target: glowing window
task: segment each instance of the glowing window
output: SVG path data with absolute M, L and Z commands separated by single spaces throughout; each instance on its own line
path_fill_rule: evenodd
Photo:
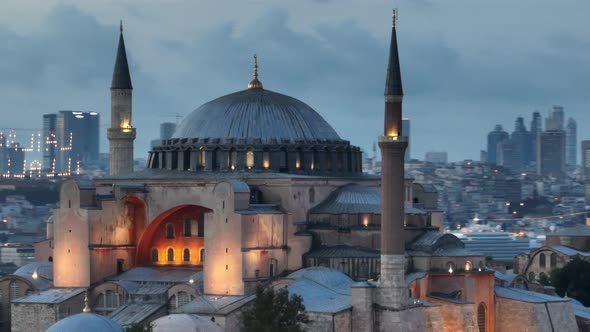
M 252 168 L 254 165 L 254 152 L 250 149 L 248 149 L 246 153 L 246 167 L 248 168 Z
M 169 248 L 167 252 L 167 259 L 169 262 L 174 261 L 174 250 L 171 248 Z
M 158 262 L 159 260 L 159 256 L 158 249 L 156 248 L 152 248 L 151 253 L 151 261 L 154 262 Z
M 183 261 L 188 262 L 190 261 L 190 250 L 187 248 L 185 248 L 183 252 Z
M 185 237 L 190 237 L 191 235 L 191 220 L 189 219 L 185 219 L 183 225 L 183 232 Z

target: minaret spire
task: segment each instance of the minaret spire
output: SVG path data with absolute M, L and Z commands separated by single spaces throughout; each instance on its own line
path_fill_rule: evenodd
M 123 26 L 121 20 L 119 28 L 120 33 L 111 86 L 111 125 L 107 131 L 107 135 L 109 142 L 109 175 L 115 175 L 133 172 L 133 142 L 136 137 L 136 131 L 133 126 L 132 117 L 132 90 L 133 90 L 123 35 Z
M 396 30 L 398 15 L 398 10 L 394 8 L 392 18 L 392 32 L 391 36 L 389 56 L 387 74 L 385 88 L 385 96 L 403 96 L 403 91 L 401 77 L 401 70 L 400 70 Z
M 121 19 L 120 24 L 120 32 L 119 41 L 116 58 L 113 74 L 112 80 L 111 89 L 132 89 L 132 85 L 128 63 L 123 35 L 123 25 Z

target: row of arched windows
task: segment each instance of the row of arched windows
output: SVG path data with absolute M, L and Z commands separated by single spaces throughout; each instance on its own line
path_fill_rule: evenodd
M 192 237 L 192 223 L 191 219 L 185 219 L 183 222 L 183 233 L 182 233 L 184 237 Z M 175 233 L 174 224 L 168 223 L 166 226 L 166 239 L 175 239 Z M 204 224 L 202 220 L 197 220 L 197 229 L 196 236 L 200 237 L 204 237 Z
M 191 262 L 191 250 L 188 248 L 184 248 L 182 255 L 182 262 Z M 173 248 L 168 248 L 166 252 L 166 260 L 169 262 L 175 262 L 175 252 Z M 152 248 L 151 253 L 151 261 L 155 263 L 159 262 L 159 250 L 156 248 Z M 205 259 L 205 249 L 201 248 L 199 252 L 199 262 L 204 263 Z
M 172 296 L 169 300 L 168 305 L 168 309 L 171 310 L 177 309 L 190 302 L 194 299 L 193 295 L 182 291 L 180 291 Z
M 546 266 L 546 256 L 544 253 L 540 253 L 542 254 L 539 254 L 539 265 L 541 268 L 545 268 Z M 550 266 L 551 268 L 555 268 L 557 264 L 557 256 L 555 253 L 551 253 L 550 256 Z

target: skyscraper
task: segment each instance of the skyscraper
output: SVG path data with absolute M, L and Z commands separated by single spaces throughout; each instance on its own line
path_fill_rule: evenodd
M 57 114 L 44 114 L 43 117 L 43 127 L 42 131 L 43 145 L 43 149 L 42 170 L 44 173 L 53 172 L 53 166 L 57 156 L 57 145 L 56 130 Z
M 509 137 L 508 133 L 504 131 L 502 125 L 496 125 L 493 131 L 488 134 L 487 141 L 487 162 L 496 166 L 497 162 L 497 158 L 498 144 L 503 141 L 508 139 Z
M 531 162 L 536 163 L 539 158 L 539 145 L 540 135 L 543 130 L 542 116 L 541 116 L 540 112 L 536 111 L 533 114 L 530 129 L 532 151 Z
M 408 145 L 406 149 L 404 157 L 404 161 L 407 162 L 409 161 L 411 157 L 410 152 L 411 138 L 410 123 L 410 119 L 406 118 L 402 118 L 402 131 L 404 134 L 408 139 Z
M 564 131 L 564 111 L 562 106 L 553 106 L 553 108 L 549 115 L 546 119 L 545 126 L 545 130 L 550 131 L 560 130 Z
M 566 129 L 566 164 L 569 166 L 575 166 L 577 163 L 577 123 L 573 118 L 569 118 L 567 122 Z
M 581 142 L 581 151 L 582 165 L 584 177 L 584 180 L 589 181 L 590 181 L 590 140 L 585 140 Z
M 558 178 L 563 178 L 565 174 L 565 131 L 554 130 L 552 131 L 545 131 L 541 133 L 540 140 L 540 163 L 537 165 L 538 173 L 545 176 L 552 176 Z
M 511 136 L 511 141 L 512 149 L 515 153 L 513 163 L 511 169 L 516 172 L 519 172 L 526 168 L 532 161 L 533 157 L 533 151 L 531 141 L 531 137 L 530 133 L 526 129 L 524 124 L 524 120 L 522 117 L 518 117 L 515 122 L 515 128 Z
M 60 111 L 56 114 L 55 121 L 55 135 L 56 163 L 55 172 L 64 175 L 74 174 L 81 168 L 92 164 L 99 160 L 99 114 L 95 112 Z M 46 148 L 50 148 L 52 144 L 46 144 Z

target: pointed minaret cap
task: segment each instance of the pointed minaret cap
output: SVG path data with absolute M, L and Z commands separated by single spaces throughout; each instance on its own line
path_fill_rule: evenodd
M 120 25 L 120 35 L 115 63 L 112 80 L 111 89 L 132 89 L 132 85 L 128 63 L 126 53 L 123 35 L 123 26 L 121 20 Z
M 88 304 L 88 298 L 87 294 L 88 295 L 87 291 L 85 292 L 84 303 L 84 307 L 82 311 L 85 313 L 90 313 L 91 311 L 91 310 Z
M 263 87 L 262 83 L 258 80 L 258 69 L 257 56 L 258 55 L 254 54 L 254 68 L 253 79 L 248 85 L 248 89 L 262 89 Z
M 400 66 L 397 42 L 396 29 L 398 13 L 397 9 L 393 9 L 392 26 L 392 31 L 388 64 L 386 81 L 385 88 L 385 96 L 403 96 L 403 92 Z

